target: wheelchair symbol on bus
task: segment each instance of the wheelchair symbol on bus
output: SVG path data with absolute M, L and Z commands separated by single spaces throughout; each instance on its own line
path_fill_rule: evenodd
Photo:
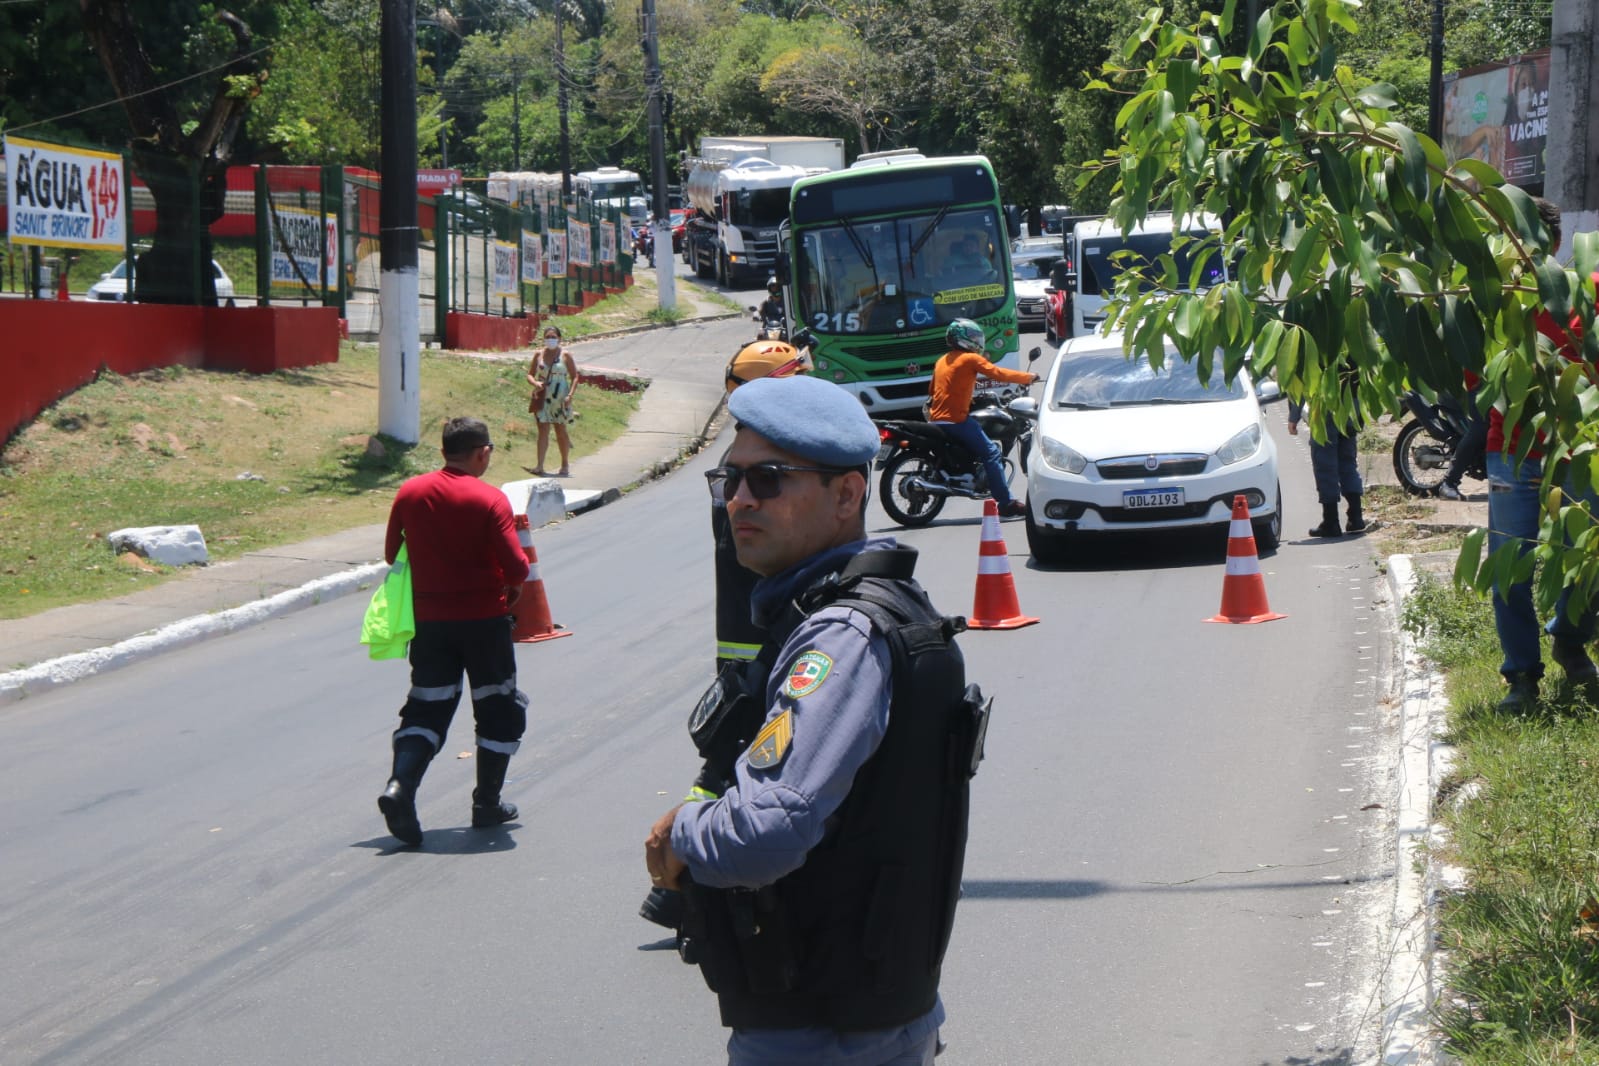
M 936 320 L 933 302 L 929 297 L 912 298 L 908 303 L 909 307 L 909 320 L 912 326 L 919 327 L 933 324 Z

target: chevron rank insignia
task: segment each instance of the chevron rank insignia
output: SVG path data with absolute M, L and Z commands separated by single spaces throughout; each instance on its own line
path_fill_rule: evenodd
M 830 673 L 833 663 L 830 657 L 819 651 L 812 650 L 804 653 L 795 661 L 788 673 L 781 691 L 782 696 L 796 699 L 809 695 L 819 688 Z
M 792 726 L 791 711 L 785 710 L 765 725 L 747 751 L 748 764 L 755 769 L 767 769 L 777 766 L 785 756 L 792 739 Z

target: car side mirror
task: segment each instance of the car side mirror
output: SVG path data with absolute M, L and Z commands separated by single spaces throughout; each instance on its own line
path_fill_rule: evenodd
M 1284 395 L 1276 381 L 1269 379 L 1256 383 L 1255 390 L 1258 401 L 1262 403 L 1269 403 L 1284 399 Z
M 1041 356 L 1041 347 L 1035 345 L 1028 353 L 1028 360 L 1029 366 Z
M 774 264 L 774 274 L 779 284 L 786 286 L 790 280 L 790 262 L 787 252 L 780 251 L 777 255 Z

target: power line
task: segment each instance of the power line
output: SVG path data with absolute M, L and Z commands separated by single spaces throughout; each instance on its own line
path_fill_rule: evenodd
M 241 60 L 253 58 L 271 50 L 269 45 L 237 56 L 210 68 L 137 93 L 121 96 L 64 114 L 8 128 L 9 134 L 57 122 L 158 92 L 205 77 L 232 66 Z M 33 0 L 0 0 L 0 3 L 31 2 Z

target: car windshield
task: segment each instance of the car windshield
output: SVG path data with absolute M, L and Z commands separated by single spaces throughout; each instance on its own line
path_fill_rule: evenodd
M 1168 233 L 1135 234 L 1124 239 L 1120 234 L 1112 233 L 1102 237 L 1086 238 L 1082 241 L 1080 291 L 1086 295 L 1113 291 L 1117 276 L 1128 269 L 1155 274 L 1159 266 L 1152 267 L 1158 256 L 1172 252 L 1172 235 Z M 1212 249 L 1200 275 L 1200 288 L 1208 288 L 1224 281 L 1221 256 Z M 1199 247 L 1198 241 L 1190 241 L 1175 253 L 1177 274 L 1186 284 L 1194 265 L 1194 256 Z M 1151 291 L 1155 286 L 1146 280 L 1140 284 L 1141 291 Z M 1132 253 L 1129 257 L 1113 257 L 1114 253 L 1125 251 Z M 1188 237 L 1204 236 L 1189 232 Z
M 1014 262 L 1013 273 L 1014 278 L 1019 281 L 1046 280 L 1051 276 L 1051 270 L 1055 261 L 1054 256 L 1045 258 L 1019 259 Z
M 979 318 L 1001 309 L 1010 295 L 1007 248 L 997 214 L 992 208 L 937 211 L 899 219 L 841 223 L 804 231 L 796 273 L 799 318 L 819 333 L 891 333 L 946 324 L 959 317 Z
M 1216 362 L 1208 381 L 1201 381 L 1192 365 L 1184 363 L 1174 354 L 1168 353 L 1165 366 L 1156 372 L 1142 354 L 1129 359 L 1118 349 L 1088 352 L 1080 355 L 1063 355 L 1051 395 L 1051 406 L 1057 409 L 1101 409 L 1123 407 L 1205 403 L 1237 400 L 1247 395 L 1239 376 L 1226 380 L 1220 360 Z
M 126 277 L 127 269 L 127 261 L 124 259 L 118 263 L 114 269 L 106 276 L 109 278 L 122 279 Z

